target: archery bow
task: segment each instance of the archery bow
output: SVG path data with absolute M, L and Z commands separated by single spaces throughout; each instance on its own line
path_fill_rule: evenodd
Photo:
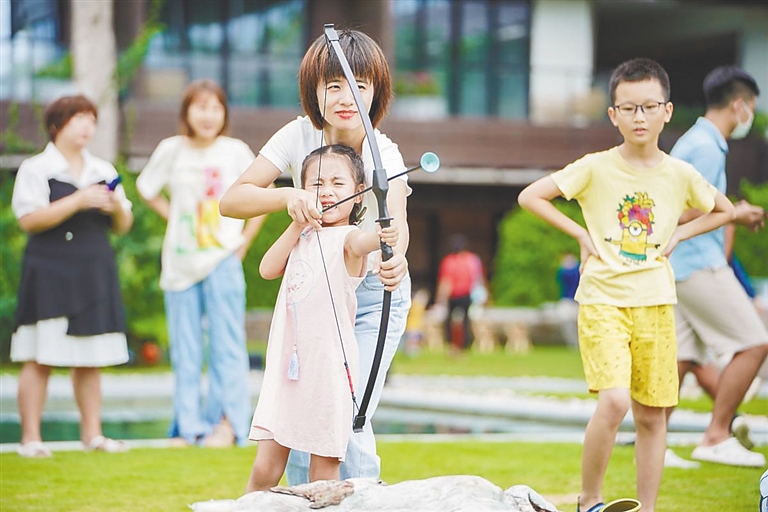
M 372 189 L 377 201 L 379 217 L 376 222 L 383 228 L 389 227 L 392 220 L 389 216 L 386 199 L 389 186 L 375 134 L 367 109 L 356 84 L 357 82 L 339 42 L 339 36 L 333 24 L 324 24 L 324 32 L 326 39 L 336 55 L 353 95 L 371 151 L 374 164 L 372 183 Z M 383 294 L 382 311 L 378 337 L 373 362 L 364 394 L 360 406 L 353 423 L 353 431 L 357 433 L 362 432 L 366 419 L 366 413 L 376 382 L 385 344 L 391 305 L 391 291 L 384 290 Z M 388 261 L 393 255 L 392 248 L 385 243 L 381 242 L 382 261 Z

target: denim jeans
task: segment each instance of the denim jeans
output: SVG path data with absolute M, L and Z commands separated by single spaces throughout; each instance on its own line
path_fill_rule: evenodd
M 225 415 L 234 429 L 238 444 L 245 445 L 249 431 L 251 410 L 248 381 L 249 363 L 245 342 L 245 284 L 241 261 L 233 255 L 221 262 L 205 279 L 182 291 L 165 291 L 165 306 L 169 333 L 171 362 L 175 379 L 175 388 L 173 400 L 173 418 L 169 431 L 169 437 L 182 437 L 191 444 L 210 432 Z M 202 409 L 201 376 L 204 359 L 204 334 L 206 330 L 209 350 L 208 367 L 209 388 L 204 413 Z M 203 322 L 204 316 L 208 325 L 205 330 Z
M 376 452 L 376 443 L 371 421 L 379 403 L 386 376 L 405 330 L 406 320 L 411 303 L 411 277 L 406 275 L 397 290 L 392 293 L 392 301 L 385 345 L 377 379 L 366 414 L 367 419 L 362 433 L 351 433 L 344 461 L 340 468 L 341 479 L 356 478 L 378 478 L 380 474 L 380 459 Z M 355 392 L 359 405 L 363 397 L 372 365 L 378 336 L 382 308 L 383 286 L 377 276 L 369 273 L 357 289 L 356 294 L 358 303 L 355 330 L 359 351 L 359 376 L 355 388 Z M 286 469 L 286 475 L 289 485 L 296 485 L 308 482 L 310 455 L 292 449 Z M 354 419 L 350 418 L 350 430 Z

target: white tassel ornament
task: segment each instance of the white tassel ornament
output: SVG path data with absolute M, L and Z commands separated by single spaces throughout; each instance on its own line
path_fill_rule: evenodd
M 299 362 L 297 352 L 295 344 L 290 358 L 288 372 L 288 379 L 294 381 L 299 381 Z

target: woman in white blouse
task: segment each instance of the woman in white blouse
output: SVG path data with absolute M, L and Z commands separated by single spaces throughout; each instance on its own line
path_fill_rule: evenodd
M 117 171 L 110 163 L 93 156 L 85 149 L 96 131 L 97 109 L 84 95 L 59 98 L 49 106 L 45 114 L 45 123 L 51 141 L 42 153 L 23 162 L 17 174 L 11 205 L 21 227 L 29 236 L 23 259 L 16 317 L 17 328 L 12 338 L 11 360 L 24 363 L 19 379 L 18 405 L 21 419 L 22 437 L 18 452 L 23 457 L 48 457 L 52 453 L 42 442 L 40 425 L 47 392 L 47 383 L 52 367 L 71 367 L 74 392 L 81 416 L 80 433 L 84 449 L 111 452 L 125 451 L 126 444 L 103 436 L 101 425 L 100 367 L 125 363 L 128 359 L 125 317 L 114 253 L 109 242 L 109 231 L 120 235 L 128 232 L 133 222 L 131 207 L 119 182 Z

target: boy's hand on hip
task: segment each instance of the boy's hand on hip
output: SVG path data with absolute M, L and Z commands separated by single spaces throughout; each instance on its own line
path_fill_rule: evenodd
M 587 261 L 590 256 L 593 256 L 599 259 L 600 257 L 594 244 L 587 230 L 584 230 L 582 234 L 577 239 L 580 246 L 580 260 L 579 273 L 581 274 Z
M 662 256 L 669 257 L 672 252 L 676 246 L 681 240 L 679 232 L 679 228 L 677 228 L 671 236 L 667 245 L 662 252 Z
M 735 222 L 748 228 L 753 231 L 757 231 L 765 226 L 765 211 L 762 207 L 751 204 L 744 200 L 741 200 L 734 204 L 734 212 Z

